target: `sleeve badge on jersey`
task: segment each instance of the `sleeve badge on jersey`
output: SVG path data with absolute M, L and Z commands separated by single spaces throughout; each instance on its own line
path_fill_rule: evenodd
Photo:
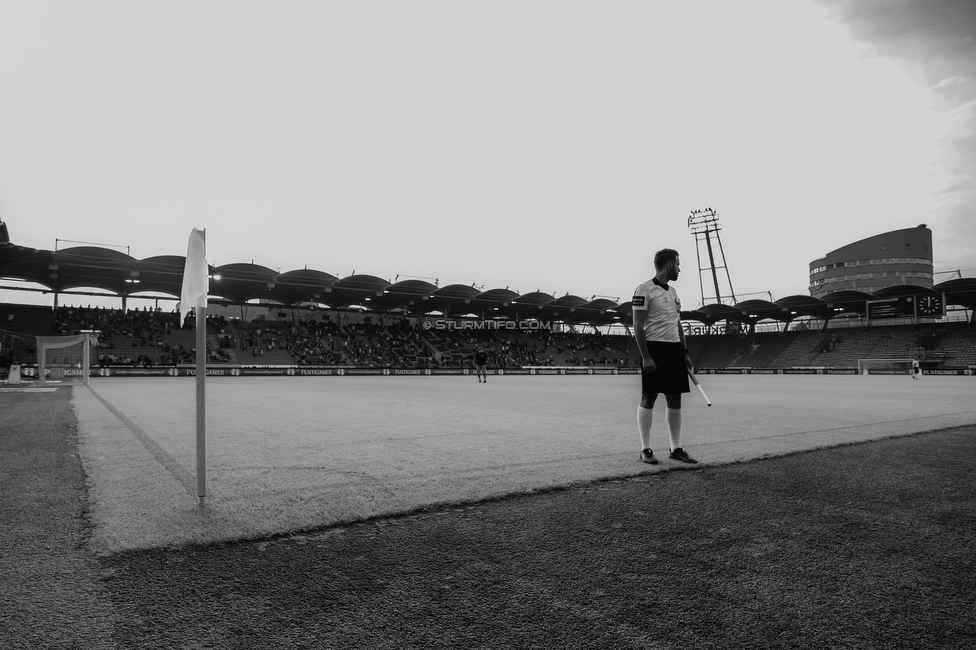
M 643 307 L 645 304 L 645 296 L 634 296 L 632 300 L 632 307 Z

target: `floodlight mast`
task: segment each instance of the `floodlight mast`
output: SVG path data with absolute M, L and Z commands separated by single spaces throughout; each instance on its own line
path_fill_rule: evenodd
M 706 304 L 706 298 L 701 274 L 708 269 L 711 273 L 715 292 L 714 299 L 719 304 L 724 304 L 723 297 L 720 287 L 717 270 L 720 268 L 725 270 L 728 283 L 730 304 L 734 304 L 737 302 L 732 285 L 731 277 L 725 259 L 724 251 L 719 234 L 720 229 L 718 213 L 710 208 L 692 211 L 688 218 L 688 225 L 696 239 L 696 253 L 699 265 L 699 280 L 701 288 L 702 305 Z M 718 245 L 722 261 L 720 266 L 716 264 L 714 253 L 711 240 L 713 233 Z M 700 244 L 704 239 L 708 256 L 708 266 L 703 268 L 701 259 Z

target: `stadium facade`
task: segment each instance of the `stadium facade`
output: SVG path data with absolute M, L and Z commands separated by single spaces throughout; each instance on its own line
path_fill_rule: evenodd
M 907 284 L 929 288 L 933 288 L 933 274 L 932 232 L 924 223 L 916 227 L 896 230 L 876 235 L 845 245 L 810 263 L 810 281 L 809 292 L 812 297 L 820 298 L 839 291 L 858 291 L 866 293 L 873 293 L 890 286 Z

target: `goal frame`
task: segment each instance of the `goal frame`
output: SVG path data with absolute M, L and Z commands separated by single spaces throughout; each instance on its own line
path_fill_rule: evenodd
M 889 375 L 900 375 L 902 374 L 912 376 L 919 374 L 920 368 L 918 359 L 910 357 L 905 357 L 901 358 L 876 358 L 858 359 L 857 364 L 858 375 L 880 374 Z M 903 365 L 903 370 L 897 367 L 898 363 Z M 873 364 L 877 368 L 872 368 Z
M 84 332 L 78 335 L 66 336 L 36 336 L 36 342 L 38 371 L 38 386 L 47 386 L 47 379 L 48 363 L 46 357 L 46 353 L 51 350 L 62 349 L 77 345 L 81 346 L 80 374 L 81 382 L 87 386 L 89 382 L 92 341 L 97 341 L 97 334 L 90 332 Z

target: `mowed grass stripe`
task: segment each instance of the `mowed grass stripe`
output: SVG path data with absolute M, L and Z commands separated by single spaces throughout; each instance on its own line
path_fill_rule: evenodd
M 130 430 L 139 430 L 179 467 L 195 467 L 194 381 L 181 378 L 92 381 L 96 391 L 128 422 L 124 424 L 86 389 L 77 388 L 74 402 L 79 421 L 82 454 L 90 479 L 95 543 L 100 552 L 258 537 L 317 528 L 441 504 L 469 502 L 508 494 L 670 469 L 671 463 L 652 469 L 637 462 L 636 404 L 640 381 L 635 377 L 506 377 L 479 384 L 473 377 L 208 378 L 207 398 L 210 485 L 206 509 L 200 511 L 184 485 Z M 969 407 L 973 378 L 843 377 L 703 377 L 715 406 L 707 409 L 696 394 L 685 395 L 683 445 L 707 463 L 715 464 L 976 422 L 976 411 Z M 656 410 L 655 445 L 663 451 L 667 445 L 662 399 Z

